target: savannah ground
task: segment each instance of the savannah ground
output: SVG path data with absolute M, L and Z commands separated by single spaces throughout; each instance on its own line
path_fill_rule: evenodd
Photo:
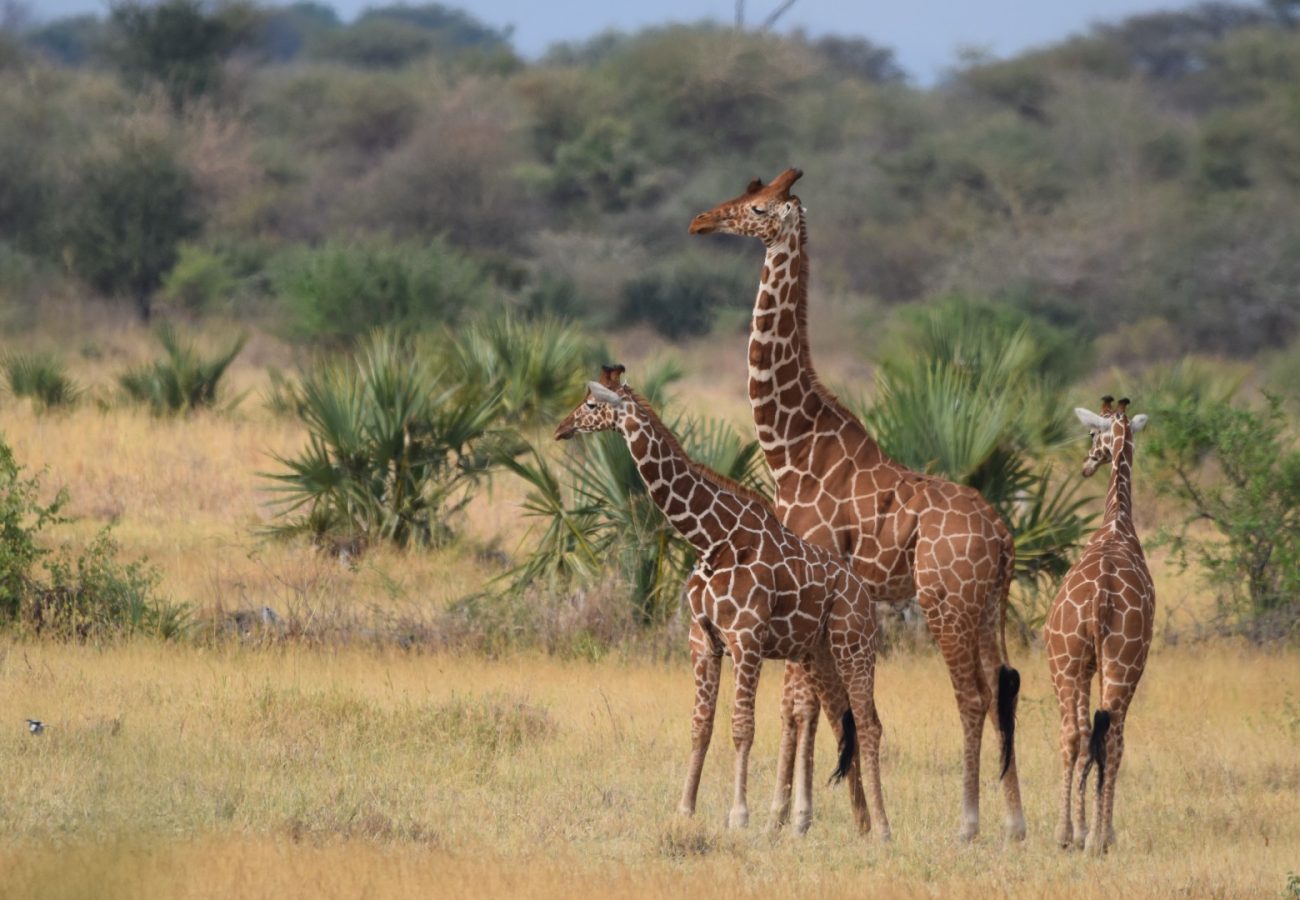
M 448 604 L 480 588 L 527 539 L 516 486 L 504 475 L 470 508 L 459 544 L 433 553 L 371 552 L 353 569 L 305 545 L 259 536 L 270 515 L 258 473 L 274 467 L 268 452 L 291 453 L 304 438 L 298 426 L 268 414 L 259 399 L 264 367 L 285 351 L 256 340 L 231 376 L 249 395 L 236 411 L 168 421 L 120 407 L 38 415 L 23 404 L 7 402 L 0 423 L 20 462 L 71 493 L 70 522 L 57 533 L 75 546 L 111 522 L 128 558 L 145 555 L 162 571 L 164 593 L 192 604 L 197 624 L 192 638 L 168 644 L 142 639 L 88 647 L 8 634 L 0 644 L 0 858 L 0 895 L 20 897 L 257 896 L 816 894 L 1290 896 L 1289 875 L 1300 871 L 1300 661 L 1293 652 L 1186 639 L 1209 604 L 1190 579 L 1157 567 L 1161 615 L 1156 646 L 1131 717 L 1117 803 L 1118 849 L 1101 861 L 1058 850 L 1052 839 L 1058 783 L 1057 714 L 1040 648 L 1012 644 L 1012 657 L 1023 674 L 1018 748 L 1030 839 L 1023 845 L 1003 846 L 993 736 L 986 740 L 982 835 L 972 846 L 956 843 L 960 731 L 943 665 L 926 643 L 895 648 L 879 664 L 878 701 L 885 727 L 884 784 L 895 840 L 886 847 L 852 834 L 847 799 L 818 780 L 813 830 L 803 839 L 764 833 L 777 741 L 778 666 L 765 668 L 750 785 L 751 829 L 730 833 L 723 826 L 731 793 L 728 676 L 695 822 L 673 815 L 689 747 L 690 675 L 681 639 L 671 635 L 549 654 L 486 641 L 487 653 L 426 641 L 404 649 L 392 634 L 422 623 L 435 630 Z M 744 420 L 743 387 L 709 368 L 712 357 L 739 356 L 739 346 L 691 358 L 681 396 Z M 148 351 L 142 332 L 103 332 L 76 374 L 89 383 L 106 383 L 109 370 Z M 285 619 L 285 631 L 239 637 L 227 627 L 232 611 L 270 605 Z M 817 771 L 830 773 L 834 748 L 823 726 Z M 1160 511 L 1139 493 L 1140 528 Z M 27 716 L 47 722 L 45 735 L 26 733 Z

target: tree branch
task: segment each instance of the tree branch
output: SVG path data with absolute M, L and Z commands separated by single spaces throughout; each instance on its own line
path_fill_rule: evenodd
M 783 0 L 785 1 L 765 19 L 758 30 L 761 32 L 769 30 L 779 19 L 783 15 L 793 6 L 796 0 Z

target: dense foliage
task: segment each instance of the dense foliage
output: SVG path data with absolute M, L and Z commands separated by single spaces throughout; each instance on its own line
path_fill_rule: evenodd
M 1208 5 L 1105 25 L 1056 46 L 1001 62 L 971 54 L 933 89 L 910 87 L 886 50 L 862 39 L 786 37 L 713 26 L 671 26 L 555 47 L 540 62 L 524 63 L 511 50 L 508 34 L 438 4 L 378 6 L 346 25 L 328 6 L 309 2 L 282 7 L 169 0 L 115 5 L 111 15 L 39 22 L 10 36 L 0 95 L 0 235 L 37 265 L 72 270 L 105 294 L 131 296 L 144 314 L 187 241 L 239 271 L 239 288 L 261 296 L 241 308 L 262 310 L 302 337 L 354 335 L 386 318 L 453 317 L 470 308 L 545 300 L 598 323 L 644 320 L 676 338 L 707 332 L 714 308 L 746 298 L 685 259 L 689 215 L 790 162 L 803 168 L 819 284 L 889 305 L 956 291 L 989 297 L 1087 337 L 1099 337 L 1102 359 L 1130 363 L 1138 349 L 1167 358 L 1195 349 L 1242 355 L 1290 341 L 1300 323 L 1300 125 L 1293 86 L 1300 81 L 1300 37 L 1290 4 Z M 326 269 L 347 285 L 396 278 L 366 303 L 324 293 L 310 282 Z M 190 254 L 187 284 L 201 295 L 233 290 L 212 262 Z M 749 261 L 751 247 L 734 244 L 709 256 L 725 274 L 728 253 Z

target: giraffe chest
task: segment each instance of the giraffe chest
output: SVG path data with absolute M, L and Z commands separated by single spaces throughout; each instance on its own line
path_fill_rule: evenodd
M 738 642 L 757 648 L 764 658 L 807 660 L 824 637 L 827 615 L 836 586 L 833 574 L 826 565 L 818 565 L 802 558 L 774 557 L 750 561 L 746 565 L 719 566 L 708 576 L 706 586 L 692 598 L 693 613 L 731 644 Z

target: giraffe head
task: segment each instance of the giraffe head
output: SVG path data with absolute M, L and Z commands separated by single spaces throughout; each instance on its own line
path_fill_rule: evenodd
M 802 175 L 801 169 L 789 168 L 765 185 L 759 178 L 753 179 L 742 194 L 696 216 L 688 229 L 691 234 L 725 233 L 757 237 L 769 246 L 792 229 L 799 227 L 802 208 L 799 198 L 789 193 L 791 187 Z
M 1084 408 L 1075 408 L 1075 414 L 1091 434 L 1091 446 L 1083 464 L 1082 475 L 1088 478 L 1102 465 L 1112 462 L 1122 451 L 1130 436 L 1142 430 L 1148 422 L 1148 416 L 1142 413 L 1129 420 L 1126 410 L 1131 402 L 1127 397 L 1116 402 L 1111 395 L 1102 397 L 1101 413 L 1096 413 Z
M 556 440 L 568 440 L 576 434 L 612 430 L 617 428 L 619 417 L 626 399 L 620 393 L 623 387 L 622 378 L 625 369 L 623 365 L 602 366 L 602 373 L 599 380 L 588 382 L 588 392 L 586 398 L 557 426 L 554 436 Z

